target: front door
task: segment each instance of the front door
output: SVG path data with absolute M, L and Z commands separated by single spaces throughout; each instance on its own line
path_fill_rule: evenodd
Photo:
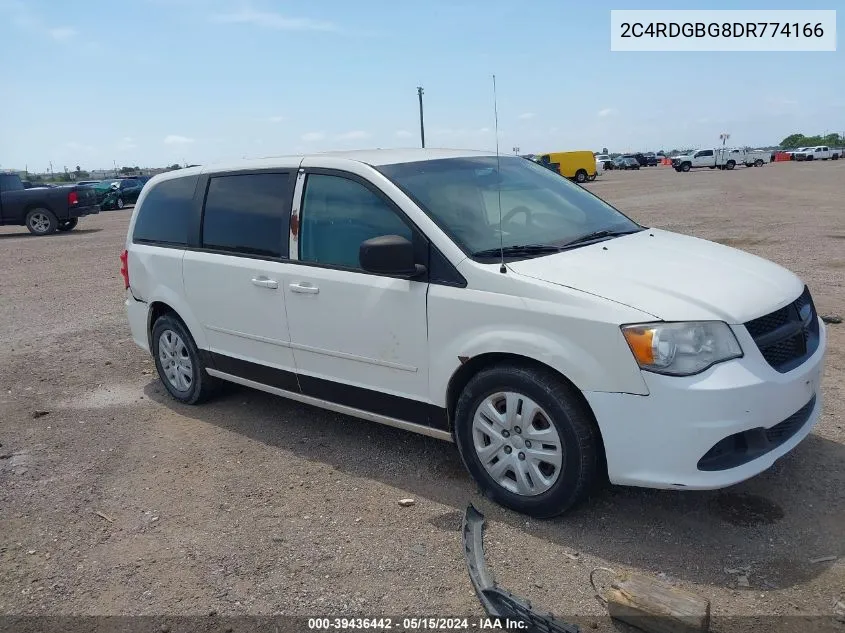
M 294 228 L 284 289 L 293 351 L 303 394 L 402 420 L 428 425 L 428 373 L 426 296 L 427 282 L 370 274 L 361 269 L 358 256 L 360 244 L 370 238 L 383 235 L 401 235 L 413 241 L 422 239 L 399 210 L 374 186 L 356 177 L 338 172 L 300 173 L 301 204 L 292 221 Z
M 209 179 L 203 214 L 200 248 L 186 250 L 183 262 L 183 279 L 187 298 L 193 312 L 202 324 L 215 368 L 222 372 L 289 391 L 298 391 L 284 302 L 283 279 L 288 246 L 288 227 L 292 186 L 292 173 L 262 172 L 213 176 Z

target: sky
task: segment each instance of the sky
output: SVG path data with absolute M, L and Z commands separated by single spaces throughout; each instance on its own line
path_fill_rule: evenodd
M 197 163 L 341 149 L 420 146 L 417 86 L 424 86 L 426 146 L 491 149 L 496 145 L 492 74 L 497 80 L 499 147 L 502 152 L 534 153 L 575 149 L 635 151 L 714 146 L 722 132 L 731 133 L 731 145 L 774 145 L 791 133 L 845 132 L 845 54 L 841 52 L 610 52 L 610 8 L 633 8 L 627 3 L 557 0 L 426 0 L 322 0 L 315 2 L 276 0 L 0 0 L 0 57 L 5 65 L 0 91 L 0 169 L 63 170 Z M 684 8 L 831 9 L 838 3 L 808 0 L 722 1 L 684 3 Z M 634 9 L 678 9 L 677 1 L 641 0 Z M 845 9 L 836 16 L 840 32 Z

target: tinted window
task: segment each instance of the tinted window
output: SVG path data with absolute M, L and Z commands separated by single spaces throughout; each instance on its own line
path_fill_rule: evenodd
M 711 150 L 702 150 L 696 154 L 696 157 L 704 157 L 713 156 L 713 151 Z
M 300 239 L 300 260 L 350 268 L 360 268 L 359 249 L 362 242 L 374 237 L 386 235 L 400 235 L 412 241 L 412 231 L 382 198 L 366 187 L 355 181 L 335 176 L 312 174 L 307 177 L 302 210 L 302 229 Z
M 134 228 L 133 240 L 137 242 L 148 242 L 181 245 L 186 245 L 191 221 L 193 196 L 199 176 L 189 176 L 167 180 L 156 185 L 147 192 L 137 216 Z
M 290 182 L 288 173 L 262 173 L 214 177 L 210 179 L 203 217 L 202 244 L 204 248 L 247 255 L 278 257 L 287 254 Z

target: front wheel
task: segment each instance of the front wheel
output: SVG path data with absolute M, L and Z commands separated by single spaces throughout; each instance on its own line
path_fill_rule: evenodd
M 157 318 L 152 331 L 152 351 L 157 371 L 161 382 L 173 398 L 185 404 L 197 404 L 209 398 L 216 386 L 216 380 L 208 374 L 192 336 L 180 320 L 170 314 Z
M 25 221 L 27 228 L 32 234 L 41 236 L 50 234 L 56 231 L 58 227 L 58 220 L 53 212 L 45 208 L 37 208 L 29 211 L 26 216 Z
M 600 463 L 600 438 L 592 414 L 573 388 L 548 371 L 518 365 L 502 364 L 483 370 L 471 380 L 458 400 L 455 413 L 455 439 L 465 465 L 485 495 L 504 506 L 535 517 L 544 518 L 561 514 L 585 498 L 599 479 Z
M 78 222 L 78 218 L 73 218 L 59 222 L 57 229 L 59 231 L 65 232 L 73 230 L 77 226 Z
M 689 172 L 691 168 L 691 167 L 690 163 L 684 163 L 683 165 L 682 163 L 681 170 L 684 172 Z
M 575 175 L 575 178 L 576 182 L 580 184 L 586 182 L 588 176 L 585 170 L 578 170 Z
M 118 197 L 115 203 L 115 207 L 120 210 L 121 209 L 123 209 L 125 205 L 123 200 L 122 197 Z

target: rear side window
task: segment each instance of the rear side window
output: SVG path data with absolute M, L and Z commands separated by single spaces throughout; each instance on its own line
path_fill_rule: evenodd
M 290 195 L 290 173 L 262 173 L 214 177 L 210 179 L 203 217 L 202 248 L 250 256 L 277 257 L 287 256 Z
M 148 191 L 140 208 L 135 223 L 133 237 L 134 242 L 167 244 L 172 245 L 187 245 L 189 229 L 191 224 L 193 198 L 199 176 L 188 176 L 163 181 Z

